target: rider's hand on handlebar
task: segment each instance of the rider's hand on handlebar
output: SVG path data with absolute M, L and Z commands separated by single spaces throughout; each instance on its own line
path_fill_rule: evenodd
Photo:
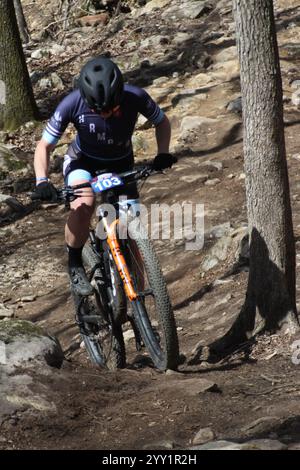
M 177 162 L 177 158 L 174 156 L 168 153 L 160 153 L 154 158 L 153 163 L 153 169 L 157 171 L 162 170 L 167 168 L 171 168 L 172 165 Z
M 43 181 L 37 185 L 35 191 L 33 195 L 33 199 L 39 199 L 45 201 L 53 202 L 57 202 L 58 198 L 58 194 L 56 189 L 52 183 L 48 181 Z

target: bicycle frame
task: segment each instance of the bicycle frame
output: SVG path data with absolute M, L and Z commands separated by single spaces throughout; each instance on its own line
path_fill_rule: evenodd
M 107 234 L 107 242 L 109 246 L 115 262 L 117 268 L 123 283 L 126 294 L 129 300 L 132 301 L 136 300 L 138 296 L 135 291 L 131 277 L 124 257 L 122 253 L 118 239 L 116 234 L 117 230 L 116 229 L 119 222 L 118 218 L 114 220 L 111 224 L 108 223 L 107 218 L 103 216 L 101 220 L 103 224 L 105 230 Z

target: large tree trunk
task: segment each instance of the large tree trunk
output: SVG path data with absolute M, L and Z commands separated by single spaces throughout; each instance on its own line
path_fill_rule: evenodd
M 22 43 L 26 44 L 29 42 L 30 38 L 27 25 L 22 6 L 21 1 L 22 0 L 13 0 L 19 30 Z
M 295 251 L 284 135 L 282 96 L 282 86 L 275 26 L 272 0 L 233 0 L 237 43 L 239 53 L 244 127 L 244 150 L 246 181 L 246 192 L 250 239 L 250 268 L 247 292 L 245 303 L 235 323 L 225 337 L 211 345 L 212 350 L 223 349 L 247 339 L 254 332 L 256 313 L 260 314 L 264 331 L 272 332 L 280 330 L 293 333 L 298 327 L 295 296 Z
M 1 98 L 0 103 L 0 129 L 12 130 L 18 127 L 22 124 L 37 117 L 37 111 L 34 99 L 30 80 L 22 48 L 14 8 L 14 3 L 10 0 L 0 0 L 0 81 L 2 81 L 2 90 L 5 86 L 5 99 Z

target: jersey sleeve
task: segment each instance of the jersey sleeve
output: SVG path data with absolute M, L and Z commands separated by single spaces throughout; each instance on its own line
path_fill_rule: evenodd
M 139 107 L 138 111 L 143 115 L 151 122 L 155 125 L 158 125 L 164 118 L 164 113 L 162 110 L 155 102 L 145 90 L 141 89 L 139 91 Z
M 42 138 L 46 140 L 49 144 L 56 144 L 64 132 L 66 128 L 71 121 L 72 109 L 72 101 L 70 95 L 67 95 L 61 102 L 57 107 L 55 111 L 51 117 L 43 133 Z

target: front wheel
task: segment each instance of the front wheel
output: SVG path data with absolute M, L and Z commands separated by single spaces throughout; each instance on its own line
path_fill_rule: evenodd
M 85 244 L 83 251 L 83 260 L 87 274 L 91 282 L 95 289 L 95 294 L 80 300 L 81 304 L 79 307 L 79 318 L 83 318 L 81 329 L 81 334 L 87 350 L 93 363 L 111 370 L 125 367 L 126 363 L 126 353 L 121 323 L 115 323 L 111 308 L 107 290 L 112 288 L 105 284 L 105 273 L 100 258 L 90 244 Z M 114 272 L 115 276 L 119 273 Z M 95 269 L 96 265 L 100 267 Z
M 134 222 L 130 227 L 130 235 L 126 243 L 128 262 L 135 289 L 138 294 L 138 298 L 132 302 L 134 318 L 144 343 L 156 367 L 161 370 L 172 369 L 176 369 L 179 363 L 179 349 L 177 331 L 175 320 L 166 285 L 158 260 L 151 242 L 147 236 L 146 229 L 139 223 Z

